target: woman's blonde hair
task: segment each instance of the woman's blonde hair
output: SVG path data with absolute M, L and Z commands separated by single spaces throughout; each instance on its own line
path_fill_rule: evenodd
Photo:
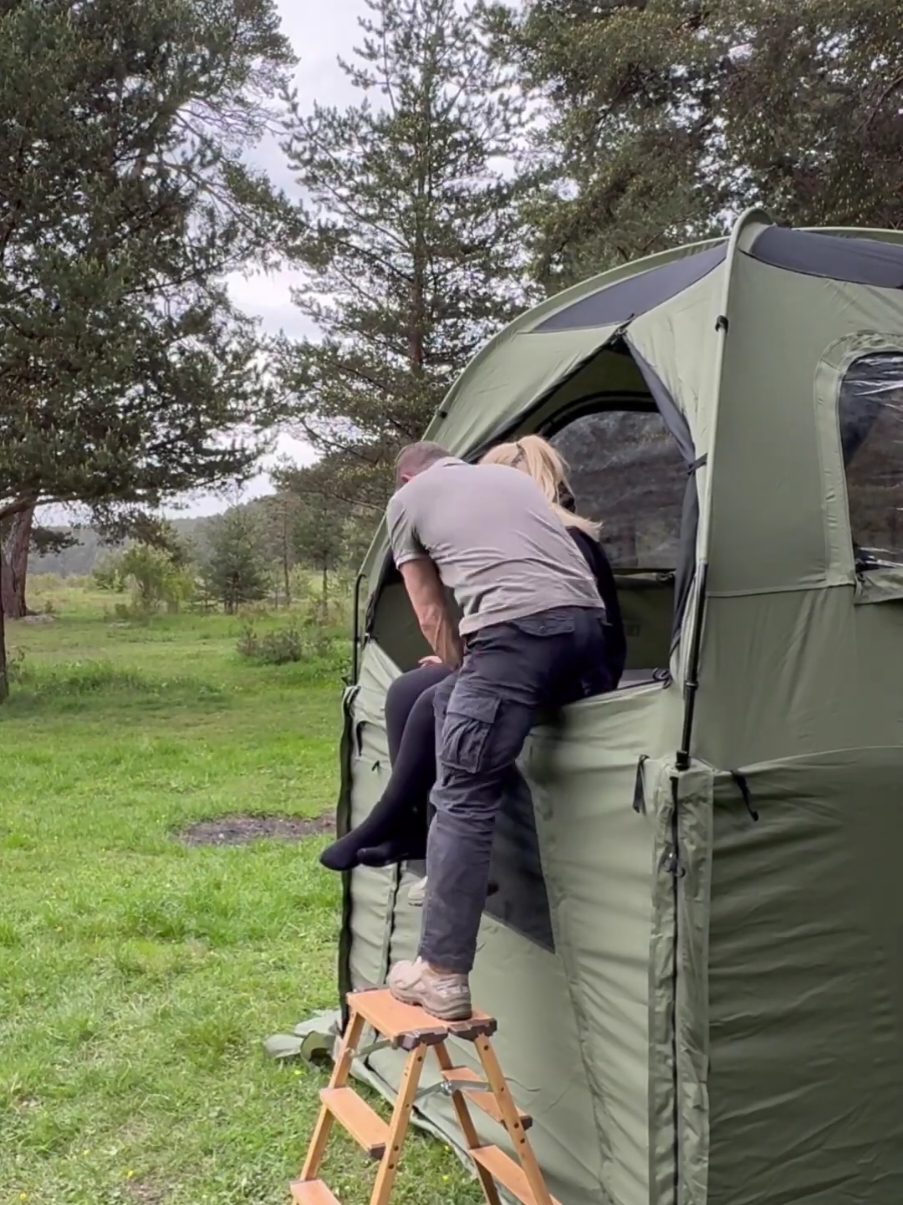
M 594 537 L 598 534 L 601 525 L 565 509 L 560 502 L 562 487 L 570 491 L 567 479 L 567 465 L 561 456 L 548 441 L 532 433 L 516 441 L 497 445 L 482 457 L 480 464 L 497 464 L 510 466 L 526 473 L 540 486 L 553 512 L 569 527 L 577 527 Z

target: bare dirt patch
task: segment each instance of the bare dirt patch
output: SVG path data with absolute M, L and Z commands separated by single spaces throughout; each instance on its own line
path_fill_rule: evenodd
M 141 1205 L 157 1205 L 164 1200 L 164 1190 L 160 1187 L 144 1181 L 134 1180 L 129 1180 L 125 1186 L 130 1196 Z
M 333 832 L 335 828 L 335 818 L 333 814 L 324 814 L 317 817 L 265 816 L 233 815 L 199 821 L 176 833 L 178 839 L 188 846 L 245 844 L 256 840 L 269 839 L 296 841 L 307 837 Z

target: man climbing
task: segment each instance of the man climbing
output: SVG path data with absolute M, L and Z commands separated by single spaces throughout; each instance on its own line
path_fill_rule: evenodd
M 554 709 L 606 690 L 605 609 L 588 565 L 535 482 L 526 474 L 505 465 L 471 466 L 427 441 L 404 447 L 396 464 L 396 491 L 386 512 L 392 551 L 420 626 L 432 649 L 447 665 L 460 668 L 439 686 L 435 701 L 438 777 L 432 795 L 435 812 L 427 847 L 428 889 L 418 959 L 394 965 L 387 981 L 393 996 L 447 1021 L 471 1016 L 469 981 L 486 894 L 496 813 L 538 709 Z M 458 629 L 448 608 L 444 586 L 452 592 L 463 617 Z

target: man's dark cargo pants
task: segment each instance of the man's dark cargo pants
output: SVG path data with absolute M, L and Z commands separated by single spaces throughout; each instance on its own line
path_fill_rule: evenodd
M 467 639 L 462 668 L 439 685 L 435 699 L 438 777 L 430 799 L 435 808 L 427 849 L 428 890 L 419 955 L 429 963 L 444 970 L 466 973 L 473 967 L 479 927 L 486 896 L 496 814 L 511 776 L 518 773 L 515 764 L 539 711 L 552 710 L 613 688 L 606 666 L 604 610 L 561 608 L 479 630 Z

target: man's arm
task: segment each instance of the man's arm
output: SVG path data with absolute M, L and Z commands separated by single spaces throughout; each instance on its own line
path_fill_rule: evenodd
M 422 557 L 406 561 L 400 567 L 400 572 L 421 630 L 431 647 L 445 665 L 451 668 L 457 668 L 463 659 L 463 647 L 455 624 L 436 568 L 431 560 Z

